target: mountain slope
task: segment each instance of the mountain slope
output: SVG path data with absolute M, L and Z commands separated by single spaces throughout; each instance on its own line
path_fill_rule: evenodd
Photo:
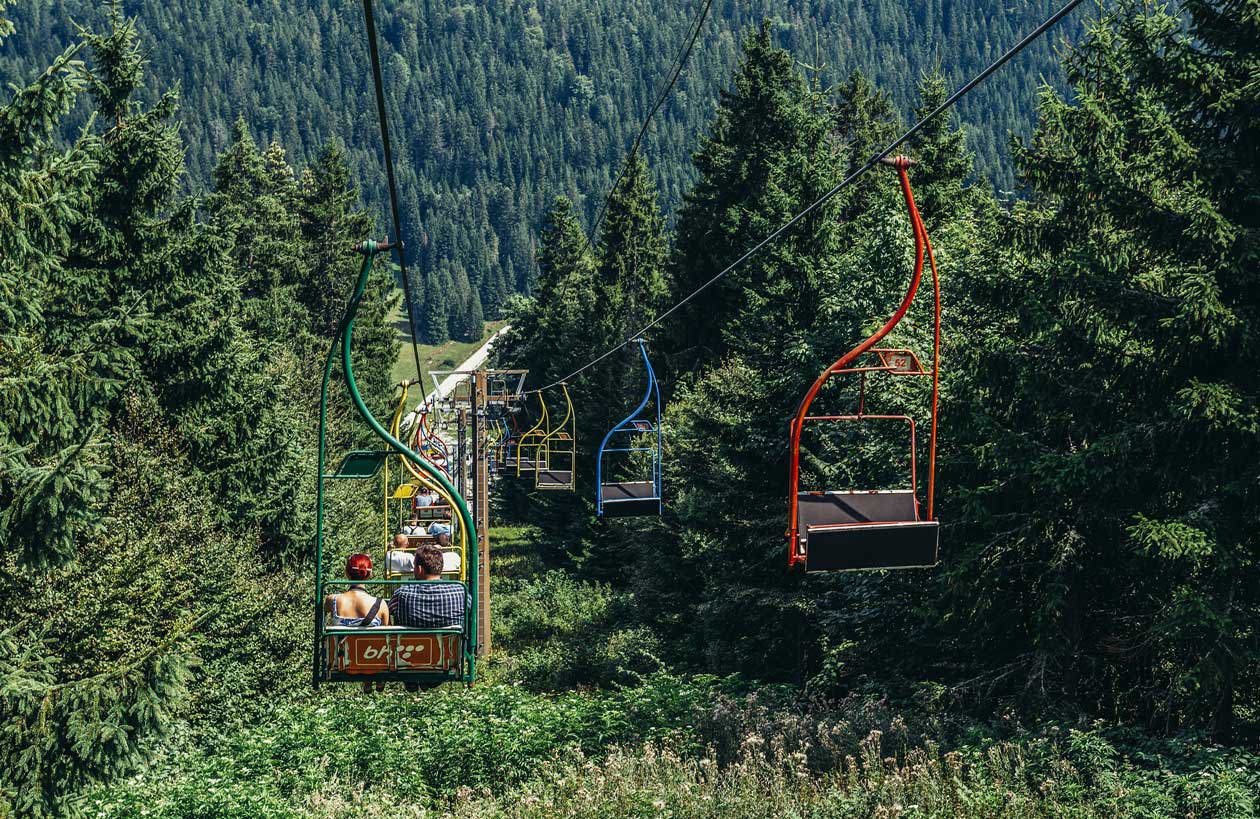
M 406 234 L 424 304 L 416 306 L 428 340 L 438 341 L 473 324 L 473 313 L 496 318 L 508 294 L 532 288 L 535 230 L 548 203 L 561 192 L 574 198 L 589 222 L 677 51 L 698 2 L 570 0 L 483 3 L 377 0 L 377 17 L 400 175 Z M 330 138 L 344 141 L 367 196 L 385 212 L 379 147 L 360 5 L 322 0 L 231 2 L 223 0 L 174 0 L 128 6 L 150 51 L 153 86 L 180 86 L 192 186 L 208 184 L 211 157 L 226 146 L 234 119 L 245 118 L 261 141 L 278 140 L 298 161 L 307 161 Z M 646 149 L 667 213 L 675 207 L 693 178 L 688 160 L 713 111 L 717 95 L 737 55 L 742 32 L 763 18 L 775 21 L 776 37 L 830 86 L 858 67 L 889 92 L 903 112 L 913 104 L 916 83 L 924 71 L 939 68 L 955 86 L 1045 17 L 1054 6 L 1050 1 L 936 0 L 916 4 L 823 0 L 749 4 L 722 0 L 716 3 L 688 67 L 647 140 Z M 1008 188 L 1012 182 L 1003 147 L 1009 131 L 1026 131 L 1042 74 L 1054 76 L 1053 41 L 1047 37 L 973 94 L 958 108 L 983 171 Z M 106 13 L 95 0 L 36 0 L 10 10 L 19 31 L 0 47 L 0 81 L 29 77 L 74 38 L 76 24 L 100 27 Z

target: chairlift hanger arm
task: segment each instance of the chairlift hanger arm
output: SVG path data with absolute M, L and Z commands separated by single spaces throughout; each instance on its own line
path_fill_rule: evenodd
M 647 381 L 644 396 L 634 410 L 611 429 L 605 436 L 601 443 L 600 450 L 604 450 L 613 435 L 620 432 L 639 431 L 632 425 L 640 418 L 641 414 L 655 395 L 659 404 L 659 390 L 653 368 L 647 355 L 644 341 L 640 338 L 638 342 L 647 373 Z

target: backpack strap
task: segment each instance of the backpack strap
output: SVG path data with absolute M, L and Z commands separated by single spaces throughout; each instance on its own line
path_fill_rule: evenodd
M 369 611 L 361 621 L 357 625 L 357 627 L 370 627 L 373 619 L 375 618 L 381 607 L 383 602 L 381 598 L 375 598 L 372 606 Z

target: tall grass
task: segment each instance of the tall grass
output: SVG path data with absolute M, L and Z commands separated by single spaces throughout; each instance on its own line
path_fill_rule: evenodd
M 506 685 L 442 691 L 424 698 L 340 696 L 325 703 L 282 707 L 265 723 L 224 738 L 215 748 L 190 751 L 138 778 L 95 793 L 89 812 L 100 817 L 452 817 L 456 819 L 499 817 L 1050 817 L 1194 817 L 1198 819 L 1239 819 L 1256 815 L 1260 765 L 1255 757 L 1194 744 L 1150 746 L 1137 761 L 1134 746 L 1118 746 L 1101 730 L 1049 729 L 1002 741 L 983 739 L 944 750 L 878 702 L 854 700 L 806 709 L 774 706 L 776 695 L 743 692 L 730 681 L 656 674 L 635 688 L 544 696 Z

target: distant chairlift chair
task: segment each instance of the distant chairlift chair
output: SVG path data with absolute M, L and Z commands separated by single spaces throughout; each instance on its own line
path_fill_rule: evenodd
M 516 444 L 515 457 L 515 467 L 517 477 L 521 477 L 526 473 L 533 472 L 537 481 L 536 474 L 540 466 L 541 450 L 549 429 L 549 413 L 545 398 L 541 392 L 536 393 L 539 406 L 539 416 L 537 422 L 521 435 Z
M 646 342 L 642 339 L 636 339 L 646 369 L 647 383 L 643 398 L 632 412 L 608 432 L 601 443 L 597 457 L 597 515 L 609 517 L 648 516 L 661 514 L 663 502 L 662 487 L 662 456 L 661 401 L 658 381 L 646 351 Z M 606 482 L 604 478 L 605 457 L 614 453 L 627 453 L 632 459 L 639 452 L 650 453 L 650 478 L 645 481 L 619 482 Z M 629 436 L 616 439 L 624 442 L 621 446 L 609 447 L 615 436 Z M 653 403 L 652 411 L 647 409 L 649 402 Z M 640 444 L 646 438 L 647 445 Z
M 535 488 L 542 490 L 573 490 L 575 485 L 576 443 L 576 420 L 571 397 L 566 384 L 560 383 L 565 403 L 565 414 L 558 424 L 547 433 L 539 450 L 539 463 L 535 481 Z

